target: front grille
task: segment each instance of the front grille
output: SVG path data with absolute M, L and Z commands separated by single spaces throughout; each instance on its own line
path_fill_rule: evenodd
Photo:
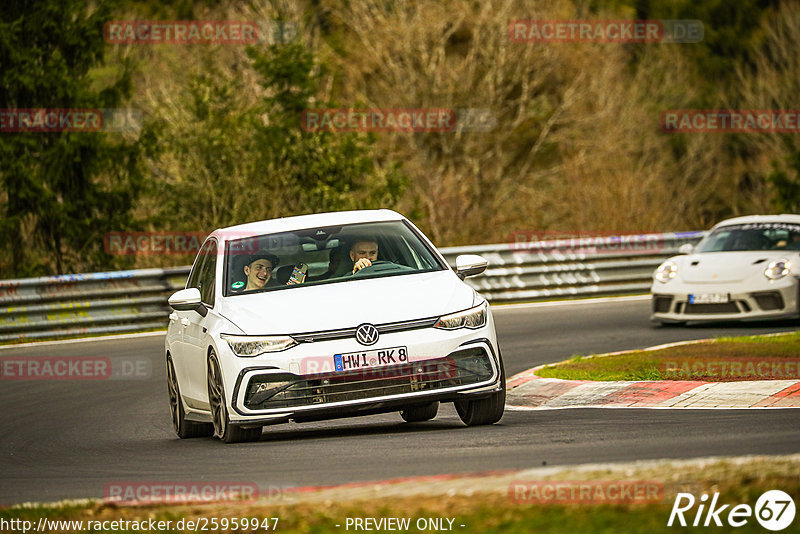
M 335 340 L 339 339 L 354 338 L 357 327 L 343 329 L 313 332 L 291 334 L 292 338 L 299 342 L 313 342 Z M 375 325 L 380 334 L 405 331 L 418 329 L 431 328 L 438 320 L 438 318 L 428 318 L 424 319 L 409 321 L 405 321 Z
M 733 313 L 741 313 L 735 302 L 729 302 L 726 303 L 686 304 L 684 309 L 684 313 L 689 314 L 710 314 Z
M 311 376 L 300 376 L 288 373 L 260 375 L 252 378 L 248 385 L 244 403 L 245 407 L 251 410 L 260 410 L 314 406 L 345 401 L 360 400 L 425 391 L 431 391 L 483 382 L 492 378 L 492 368 L 490 358 L 484 349 L 477 347 L 456 352 L 444 358 L 410 363 L 394 366 L 337 373 L 320 374 Z
M 765 311 L 784 309 L 784 302 L 781 294 L 776 291 L 769 291 L 771 292 L 754 293 L 752 296 L 760 308 Z
M 669 313 L 671 305 L 673 300 L 673 296 L 655 295 L 654 294 L 652 304 L 654 313 Z

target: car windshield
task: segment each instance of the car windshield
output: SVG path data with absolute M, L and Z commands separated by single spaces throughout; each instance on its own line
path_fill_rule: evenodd
M 695 252 L 754 251 L 781 250 L 800 251 L 800 225 L 788 223 L 778 223 L 761 222 L 721 226 L 714 230 L 699 243 Z
M 402 221 L 394 221 L 313 228 L 281 233 L 251 236 L 230 240 L 226 243 L 225 296 L 257 292 L 292 289 L 304 286 L 346 282 L 368 278 L 400 275 L 443 270 L 447 268 L 409 226 Z M 354 262 L 364 255 L 373 264 L 354 273 Z

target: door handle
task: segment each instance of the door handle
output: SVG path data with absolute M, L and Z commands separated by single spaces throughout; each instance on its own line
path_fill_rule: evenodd
M 191 324 L 190 323 L 189 319 L 185 318 L 182 318 L 181 320 L 181 324 L 185 327 L 187 327 Z
M 174 322 L 178 319 L 178 315 L 174 312 L 172 312 L 169 316 L 169 320 L 172 322 Z

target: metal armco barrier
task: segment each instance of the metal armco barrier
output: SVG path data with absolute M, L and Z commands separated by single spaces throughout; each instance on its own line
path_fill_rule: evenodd
M 54 337 L 88 334 L 123 332 L 166 327 L 168 313 L 167 298 L 173 292 L 184 287 L 190 267 L 179 267 L 168 269 L 151 269 L 82 274 L 0 281 L 0 340 L 27 338 Z
M 456 257 L 461 254 L 480 254 L 488 260 L 489 266 L 484 276 L 468 278 L 467 282 L 492 303 L 567 297 L 602 296 L 629 293 L 646 293 L 650 288 L 653 272 L 663 260 L 676 254 L 679 247 L 685 243 L 696 244 L 706 233 L 699 231 L 675 233 L 592 237 L 495 245 L 485 245 L 447 248 L 441 250 L 450 264 L 454 266 Z
M 675 254 L 681 244 L 699 242 L 705 232 L 685 232 L 627 236 L 566 239 L 444 248 L 440 249 L 452 267 L 459 254 L 480 254 L 489 261 L 486 274 L 466 279 L 468 283 L 493 303 L 564 297 L 600 296 L 628 293 L 646 293 L 649 289 L 653 270 L 666 258 Z M 68 275 L 0 281 L 0 340 L 124 332 L 166 327 L 170 310 L 166 300 L 171 293 L 184 287 L 190 267 L 165 268 Z

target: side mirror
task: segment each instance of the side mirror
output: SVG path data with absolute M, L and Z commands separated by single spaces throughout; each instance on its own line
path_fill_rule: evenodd
M 694 250 L 695 246 L 689 243 L 685 243 L 678 248 L 678 253 L 681 254 L 691 254 Z
M 168 302 L 173 309 L 179 311 L 195 311 L 204 317 L 207 315 L 207 309 L 201 301 L 201 295 L 199 289 L 195 288 L 186 288 L 188 289 L 179 290 L 169 297 Z
M 466 255 L 459 255 L 456 259 L 456 275 L 462 280 L 469 276 L 477 275 L 485 271 L 488 265 L 488 261 L 481 256 L 477 255 L 468 254 Z

